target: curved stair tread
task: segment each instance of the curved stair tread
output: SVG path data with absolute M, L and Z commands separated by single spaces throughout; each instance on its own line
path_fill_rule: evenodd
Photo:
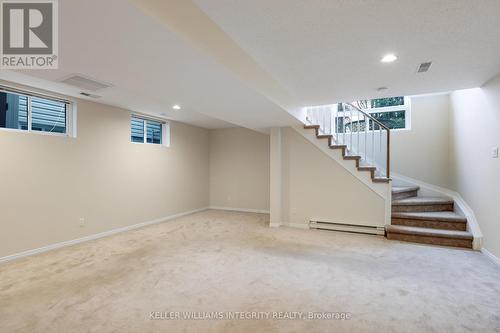
M 439 211 L 437 212 L 393 212 L 392 215 L 393 218 L 399 218 L 419 220 L 441 221 L 445 222 L 449 222 L 466 223 L 467 221 L 466 217 L 460 215 L 454 212 L 450 211 Z
M 392 205 L 401 206 L 424 205 L 430 205 L 437 204 L 435 205 L 446 204 L 453 204 L 454 200 L 450 198 L 440 197 L 412 197 L 410 198 L 400 199 L 392 201 Z
M 419 186 L 393 186 L 392 189 L 392 193 L 395 194 L 401 193 L 408 192 L 418 191 L 420 189 Z
M 385 230 L 389 233 L 393 233 L 411 235 L 418 236 L 435 237 L 442 238 L 461 239 L 472 240 L 473 238 L 472 233 L 465 231 L 448 230 L 440 229 L 435 229 L 415 227 L 404 226 L 396 225 L 388 225 Z

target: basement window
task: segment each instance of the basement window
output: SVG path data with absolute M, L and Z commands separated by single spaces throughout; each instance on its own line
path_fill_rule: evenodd
M 72 103 L 58 99 L 15 90 L 11 90 L 0 87 L 0 128 L 20 131 L 45 133 L 46 134 L 65 135 L 69 134 Z
M 391 97 L 368 100 L 362 100 L 351 103 L 353 104 L 374 117 L 392 130 L 411 129 L 410 97 L 400 96 L 395 97 Z M 354 120 L 352 124 L 346 123 L 346 130 L 350 129 L 352 125 L 355 132 L 359 126 L 361 130 L 364 130 L 364 120 L 360 119 L 361 120 Z M 338 112 L 343 114 L 342 119 L 347 115 L 351 108 L 348 104 L 340 103 L 338 105 Z M 343 125 L 338 120 L 339 132 L 342 132 Z M 373 125 L 370 121 L 370 131 Z M 376 124 L 374 129 L 379 129 Z
M 139 116 L 132 115 L 131 120 L 131 142 L 135 143 L 154 144 L 160 145 L 169 146 L 169 125 L 167 122 L 155 120 Z

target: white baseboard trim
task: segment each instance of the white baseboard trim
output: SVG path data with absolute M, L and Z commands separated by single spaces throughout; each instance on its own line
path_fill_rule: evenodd
M 207 206 L 203 208 L 197 209 L 176 214 L 145 222 L 111 230 L 100 233 L 87 236 L 80 238 L 48 245 L 40 248 L 25 251 L 0 258 L 0 264 L 4 263 L 25 257 L 73 245 L 97 239 L 132 230 L 167 221 L 209 209 Z
M 239 212 L 259 213 L 265 214 L 269 214 L 271 212 L 268 210 L 251 209 L 245 208 L 240 208 L 228 207 L 214 206 L 210 206 L 209 209 L 218 210 L 234 211 Z
M 500 266 L 500 258 L 497 257 L 492 253 L 484 248 L 482 248 L 481 251 L 484 254 L 492 261 L 495 263 L 499 266 Z

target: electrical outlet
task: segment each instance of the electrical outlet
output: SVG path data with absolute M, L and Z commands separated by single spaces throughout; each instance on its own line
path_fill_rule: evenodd
M 493 147 L 491 150 L 491 157 L 494 158 L 498 158 L 499 156 L 499 147 Z
M 85 220 L 83 217 L 79 219 L 79 226 L 82 227 L 85 225 Z

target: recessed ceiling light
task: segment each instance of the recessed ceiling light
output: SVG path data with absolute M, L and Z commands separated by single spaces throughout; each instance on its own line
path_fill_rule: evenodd
M 382 63 L 389 63 L 393 62 L 397 60 L 397 56 L 391 53 L 392 54 L 388 54 L 384 55 L 382 59 L 381 60 Z
M 177 105 L 173 105 L 172 108 L 175 110 L 179 110 L 182 108 L 180 106 L 176 104 Z

